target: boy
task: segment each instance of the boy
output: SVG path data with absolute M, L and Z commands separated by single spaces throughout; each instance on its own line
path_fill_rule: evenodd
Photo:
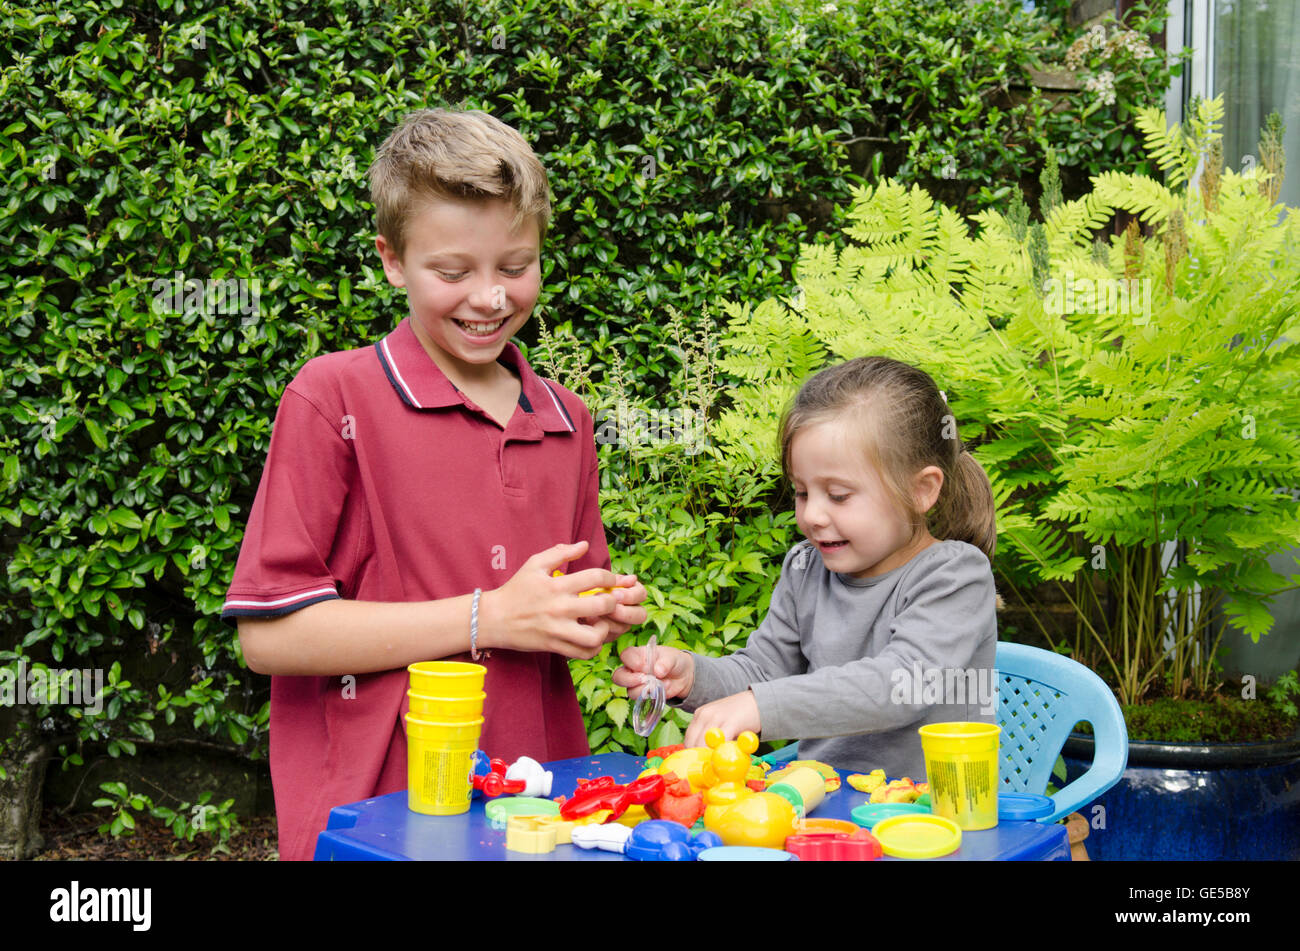
M 406 665 L 436 658 L 479 659 L 487 668 L 481 748 L 508 761 L 525 754 L 543 762 L 590 752 L 565 657 L 592 657 L 603 645 L 645 619 L 644 589 L 633 576 L 613 575 L 597 506 L 597 464 L 591 415 L 575 395 L 535 374 L 509 339 L 527 321 L 540 289 L 539 252 L 551 211 L 544 168 L 521 135 L 485 113 L 424 110 L 408 116 L 380 147 L 370 172 L 379 235 L 375 241 L 389 282 L 408 291 L 409 315 L 376 346 L 317 357 L 305 365 L 282 396 L 265 467 L 222 616 L 237 622 L 243 654 L 251 670 L 272 675 L 270 751 L 282 860 L 309 860 L 332 806 L 406 788 Z M 579 591 L 612 586 L 615 592 L 579 598 Z

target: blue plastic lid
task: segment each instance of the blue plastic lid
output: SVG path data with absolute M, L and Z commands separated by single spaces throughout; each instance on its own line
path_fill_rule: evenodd
M 1023 793 L 999 793 L 998 798 L 998 821 L 1029 821 L 1050 816 L 1056 809 L 1051 799 L 1043 795 Z
M 792 853 L 781 850 L 757 847 L 731 846 L 722 846 L 703 850 L 698 857 L 698 861 L 789 861 L 797 858 Z

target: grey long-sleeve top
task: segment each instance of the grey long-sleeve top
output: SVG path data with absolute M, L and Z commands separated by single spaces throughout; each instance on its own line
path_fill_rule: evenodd
M 686 711 L 750 688 L 758 705 L 764 739 L 800 739 L 800 759 L 818 759 L 842 769 L 861 771 L 883 768 L 890 777 L 909 776 L 918 782 L 925 772 L 918 727 L 926 723 L 957 721 L 996 722 L 997 686 L 994 665 L 996 636 L 995 589 L 990 563 L 980 550 L 963 542 L 941 540 L 885 575 L 861 579 L 828 571 L 814 545 L 804 540 L 788 551 L 766 617 L 741 650 L 720 659 L 694 655 L 695 677 L 691 692 L 679 702 Z

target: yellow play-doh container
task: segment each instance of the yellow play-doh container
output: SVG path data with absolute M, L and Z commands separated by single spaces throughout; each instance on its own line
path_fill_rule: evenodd
M 427 720 L 407 714 L 405 718 L 408 749 L 408 807 L 414 812 L 431 815 L 455 815 L 468 811 L 471 797 L 472 758 L 478 744 L 483 718 L 451 722 Z
M 997 825 L 998 813 L 997 794 L 1000 726 L 972 721 L 926 724 L 919 728 L 930 791 L 932 813 L 952 820 L 963 830 L 972 831 L 992 828 Z
M 411 715 L 421 719 L 436 721 L 456 721 L 476 719 L 482 716 L 485 693 L 481 691 L 474 695 L 459 697 L 431 696 L 408 690 L 409 711 Z
M 785 785 L 796 790 L 801 801 L 795 804 L 802 809 L 802 813 L 806 815 L 816 809 L 825 798 L 825 780 L 818 771 L 808 767 L 799 767 L 790 772 L 779 782 L 769 787 L 768 791 L 778 792 L 777 786 Z
M 436 697 L 460 697 L 473 696 L 483 690 L 486 669 L 483 665 L 453 661 L 431 661 L 412 664 L 408 667 L 410 689 L 419 694 Z

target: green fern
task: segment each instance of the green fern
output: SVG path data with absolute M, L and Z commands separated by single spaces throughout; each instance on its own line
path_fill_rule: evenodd
M 1300 214 L 1280 215 L 1250 178 L 1224 172 L 1216 210 L 1208 211 L 1185 186 L 1222 120 L 1221 102 L 1200 103 L 1186 129 L 1169 128 L 1158 111 L 1139 116 L 1149 153 L 1167 180 L 1113 173 L 1098 175 L 1091 193 L 1051 208 L 1040 227 L 989 211 L 968 222 L 921 190 L 889 181 L 855 193 L 845 232 L 852 243 L 838 254 L 825 243 L 804 247 L 795 274 L 806 295 L 801 311 L 776 302 L 733 306 L 723 362 L 742 383 L 717 429 L 720 451 L 769 465 L 778 416 L 799 382 L 825 364 L 873 352 L 920 365 L 946 392 L 963 434 L 989 475 L 999 515 L 997 571 L 1025 597 L 1041 582 L 1056 583 L 1075 609 L 1072 655 L 1108 667 L 1127 703 L 1163 679 L 1207 690 L 1212 678 L 1208 614 L 1222 599 L 1230 621 L 1253 635 L 1267 629 L 1266 599 L 1288 581 L 1270 570 L 1265 556 L 1300 544 L 1300 519 L 1288 486 L 1300 484 L 1300 402 L 1292 394 L 1300 360 Z M 1095 242 L 1116 210 L 1132 212 L 1157 231 L 1134 256 L 1121 238 Z M 1171 564 L 1162 547 L 1175 541 L 1184 555 Z M 1036 227 L 1046 240 L 1030 250 Z
M 1140 109 L 1135 117 L 1135 124 L 1143 135 L 1147 152 L 1166 177 L 1166 185 L 1174 190 L 1187 183 L 1195 169 L 1197 158 L 1196 153 L 1189 147 L 1179 123 L 1167 126 L 1164 112 L 1157 107 L 1151 106 Z

